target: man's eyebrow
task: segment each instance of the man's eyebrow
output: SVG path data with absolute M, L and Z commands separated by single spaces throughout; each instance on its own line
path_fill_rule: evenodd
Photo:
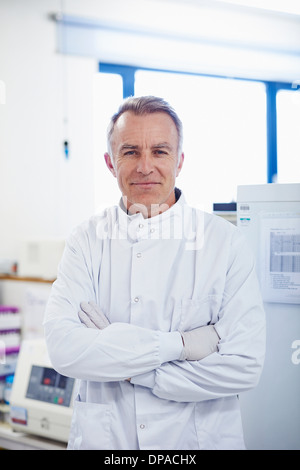
M 172 146 L 167 142 L 160 142 L 162 143 L 158 143 L 151 146 L 151 149 L 161 149 L 166 148 L 164 149 L 172 150 Z M 135 145 L 127 143 L 124 143 L 120 148 L 121 151 L 126 150 L 135 150 L 140 148 L 139 145 Z
M 153 149 L 159 149 L 164 148 L 170 150 L 172 150 L 172 146 L 167 142 L 164 142 L 156 144 L 151 147 Z
M 125 150 L 134 150 L 139 148 L 139 146 L 138 145 L 134 145 L 125 143 L 121 146 L 120 150 L 122 151 Z

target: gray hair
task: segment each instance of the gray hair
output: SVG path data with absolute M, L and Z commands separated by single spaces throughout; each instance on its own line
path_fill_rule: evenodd
M 111 139 L 114 129 L 116 123 L 120 116 L 124 113 L 128 111 L 132 112 L 136 115 L 144 115 L 161 112 L 165 113 L 170 116 L 174 123 L 176 127 L 178 136 L 178 156 L 180 156 L 182 151 L 183 135 L 183 128 L 182 123 L 174 109 L 166 101 L 161 98 L 153 96 L 149 96 L 133 97 L 131 96 L 123 101 L 118 110 L 112 117 L 107 130 L 107 143 L 109 152 L 111 152 Z

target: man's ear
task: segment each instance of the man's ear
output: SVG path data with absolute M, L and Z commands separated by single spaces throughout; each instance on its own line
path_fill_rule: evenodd
M 115 169 L 112 162 L 112 159 L 108 153 L 106 152 L 104 155 L 105 161 L 108 168 L 112 174 L 116 177 L 116 174 Z
M 179 160 L 179 162 L 177 168 L 176 177 L 178 176 L 182 168 L 184 160 L 184 153 L 181 153 Z

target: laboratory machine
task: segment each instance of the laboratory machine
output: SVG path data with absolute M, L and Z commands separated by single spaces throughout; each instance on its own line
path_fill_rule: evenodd
M 67 442 L 70 428 L 72 413 L 72 407 L 75 385 L 75 380 L 57 373 L 52 367 L 48 356 L 44 339 L 30 339 L 22 342 L 15 374 L 10 401 L 10 417 L 11 425 L 14 430 L 41 436 L 60 441 Z
M 255 389 L 241 394 L 240 398 L 246 445 L 248 449 L 269 450 L 300 450 L 300 184 L 266 184 L 264 185 L 253 185 L 239 186 L 237 193 L 237 225 L 247 238 L 256 256 L 256 267 L 264 303 L 266 318 L 266 353 L 264 367 L 259 384 Z

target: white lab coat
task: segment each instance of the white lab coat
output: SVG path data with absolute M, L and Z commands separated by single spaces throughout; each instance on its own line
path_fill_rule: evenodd
M 140 214 L 130 216 L 119 206 L 112 207 L 79 226 L 67 241 L 65 250 L 46 310 L 44 326 L 47 345 L 52 365 L 59 373 L 80 379 L 79 391 L 75 402 L 68 449 L 243 449 L 244 444 L 238 394 L 257 385 L 263 363 L 265 344 L 265 326 L 264 313 L 255 272 L 253 257 L 244 239 L 236 227 L 220 218 L 188 207 L 182 194 L 178 202 L 160 215 L 146 220 Z M 185 331 L 213 323 L 220 337 L 218 351 L 200 361 L 179 361 L 183 346 L 178 331 Z M 103 330 L 89 329 L 80 323 L 78 316 L 80 302 L 92 300 L 97 303 L 112 324 Z

